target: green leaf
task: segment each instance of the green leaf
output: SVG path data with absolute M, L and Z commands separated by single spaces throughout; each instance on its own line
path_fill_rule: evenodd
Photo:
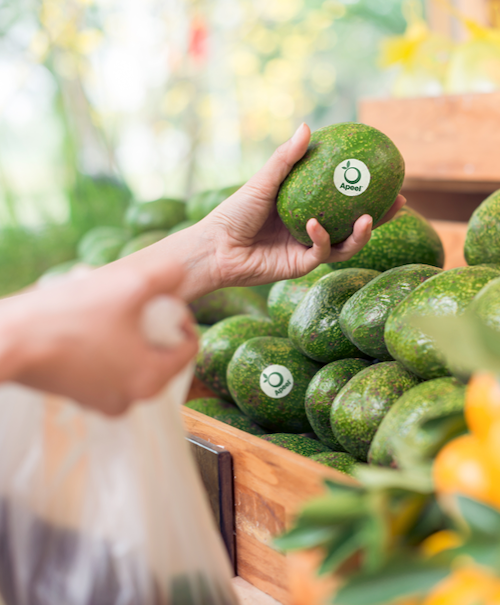
M 335 605 L 384 605 L 399 597 L 425 593 L 449 573 L 448 565 L 436 565 L 429 561 L 421 561 L 401 554 L 397 559 L 391 561 L 382 569 L 374 573 L 361 573 L 351 576 L 347 582 L 338 592 L 335 597 Z
M 468 430 L 463 411 L 459 412 L 451 412 L 443 416 L 425 417 L 421 425 L 416 427 L 415 432 L 408 437 L 410 441 L 413 437 L 417 443 L 423 443 L 427 444 L 425 448 L 422 452 L 427 458 L 434 458 L 438 451 L 449 441 L 469 431 Z
M 461 514 L 472 532 L 482 534 L 496 539 L 500 538 L 500 512 L 486 505 L 474 500 L 468 498 L 464 496 L 457 496 L 457 503 Z
M 349 485 L 337 483 L 329 479 L 325 479 L 324 484 L 330 493 L 334 495 L 349 493 L 356 493 L 360 494 L 361 490 L 362 490 L 362 486 L 356 485 Z
M 339 567 L 357 551 L 362 547 L 362 536 L 356 526 L 349 526 L 342 531 L 337 538 L 327 545 L 327 553 L 323 562 L 318 571 L 319 575 L 330 573 L 335 573 Z
M 473 559 L 476 563 L 493 569 L 498 573 L 500 572 L 500 546 L 497 536 L 491 537 L 481 536 L 480 538 L 474 537 L 463 545 L 455 549 L 451 549 L 440 554 L 441 556 L 446 555 L 451 562 L 459 557 L 467 557 Z
M 345 521 L 362 517 L 367 513 L 367 506 L 361 494 L 355 493 L 343 493 L 345 494 L 329 495 L 318 498 L 305 505 L 300 514 L 299 521 L 302 524 L 307 524 L 319 526 L 341 523 Z
M 409 470 L 401 470 L 371 466 L 359 464 L 356 468 L 355 472 L 355 476 L 367 489 L 400 489 L 413 492 L 426 493 L 431 493 L 433 490 L 432 478 L 428 467 L 417 468 Z
M 274 539 L 273 545 L 280 550 L 284 551 L 304 549 L 310 548 L 324 544 L 334 539 L 338 532 L 337 528 L 332 526 L 306 527 L 295 526 L 288 532 Z

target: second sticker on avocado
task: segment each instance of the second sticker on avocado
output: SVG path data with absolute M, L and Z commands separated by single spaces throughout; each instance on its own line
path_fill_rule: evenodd
M 286 396 L 292 390 L 294 383 L 293 376 L 289 370 L 284 366 L 275 364 L 269 366 L 262 371 L 260 378 L 260 387 L 265 394 L 272 398 L 281 398 Z
M 362 161 L 353 158 L 342 161 L 335 169 L 333 179 L 336 187 L 340 192 L 348 196 L 356 196 L 361 194 L 368 188 L 371 177 L 369 169 Z

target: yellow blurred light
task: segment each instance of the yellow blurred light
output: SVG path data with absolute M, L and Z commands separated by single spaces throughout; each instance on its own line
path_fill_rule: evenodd
M 295 104 L 293 98 L 289 94 L 281 92 L 271 94 L 269 101 L 269 110 L 273 117 L 280 119 L 284 119 L 289 118 L 293 115 L 295 108 Z
M 235 119 L 225 119 L 217 124 L 216 133 L 217 138 L 224 143 L 229 143 L 229 144 L 237 142 L 240 140 L 240 124 L 239 120 Z
M 78 33 L 75 43 L 75 47 L 77 51 L 85 55 L 89 54 L 95 50 L 101 43 L 103 38 L 103 34 L 99 30 L 93 29 L 88 29 Z
M 291 120 L 272 120 L 270 127 L 270 135 L 272 140 L 275 144 L 280 145 L 292 136 L 293 132 L 293 126 Z
M 266 64 L 264 72 L 267 81 L 273 83 L 287 83 L 296 80 L 300 75 L 293 63 L 282 58 L 278 58 L 270 61 Z
M 58 53 L 55 57 L 54 61 L 57 72 L 64 78 L 69 79 L 74 79 L 78 74 L 79 69 L 78 60 L 74 54 L 70 53 Z
M 346 11 L 345 5 L 338 1 L 334 0 L 326 0 L 322 5 L 322 10 L 329 15 L 335 19 L 341 18 L 345 15 Z
M 262 0 L 262 16 L 269 19 L 280 22 L 284 22 L 288 21 L 297 15 L 303 7 L 303 0 Z
M 204 119 L 210 119 L 213 115 L 213 104 L 217 101 L 213 94 L 206 94 L 201 97 L 196 106 L 196 112 L 200 117 Z
M 235 74 L 241 76 L 247 76 L 258 72 L 259 66 L 259 60 L 251 51 L 241 49 L 243 50 L 236 51 L 231 58 L 231 64 Z
M 243 139 L 249 139 L 256 142 L 261 142 L 269 135 L 269 123 L 268 114 L 261 112 L 263 113 L 252 113 L 243 117 L 241 128 L 242 128 L 242 135 Z
M 298 34 L 293 34 L 285 37 L 281 45 L 282 51 L 283 58 L 294 60 L 295 59 L 302 59 L 311 52 L 311 38 Z
M 330 15 L 325 12 L 318 10 L 313 10 L 308 14 L 304 24 L 307 30 L 311 32 L 318 32 L 325 29 L 329 28 L 333 23 L 333 19 Z
M 260 25 L 258 25 L 251 30 L 247 37 L 248 41 L 253 45 L 256 50 L 262 54 L 269 54 L 275 51 L 278 45 L 279 39 L 276 33 Z
M 30 50 L 38 61 L 43 61 L 45 58 L 50 46 L 50 42 L 48 37 L 46 33 L 42 31 L 37 31 L 33 37 L 30 44 Z
M 328 93 L 333 89 L 336 78 L 335 68 L 331 65 L 327 63 L 320 63 L 315 65 L 311 71 L 310 81 L 313 88 L 320 93 Z
M 194 94 L 194 87 L 191 82 L 185 81 L 177 84 L 170 90 L 165 95 L 163 106 L 164 110 L 167 115 L 176 115 L 182 112 L 186 108 Z

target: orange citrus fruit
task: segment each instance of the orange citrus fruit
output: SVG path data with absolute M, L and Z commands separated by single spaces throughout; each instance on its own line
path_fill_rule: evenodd
M 467 385 L 465 408 L 465 415 L 468 427 L 479 439 L 486 439 L 490 427 L 493 423 L 500 420 L 500 384 L 496 376 L 490 373 L 475 373 Z
M 466 434 L 455 439 L 444 446 L 435 459 L 433 467 L 433 476 L 435 488 L 438 494 L 462 494 L 489 504 L 500 504 L 500 476 L 496 473 L 483 443 L 474 434 Z
M 500 585 L 500 579 L 496 576 L 487 570 L 474 565 L 468 565 L 468 566 L 456 569 L 451 574 L 436 585 L 423 602 L 424 605 L 499 605 Z

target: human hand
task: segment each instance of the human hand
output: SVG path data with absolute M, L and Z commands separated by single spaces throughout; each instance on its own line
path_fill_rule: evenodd
M 212 271 L 218 271 L 218 275 L 211 278 L 220 283 L 220 287 L 236 285 L 256 285 L 305 275 L 321 263 L 342 261 L 351 258 L 370 240 L 372 225 L 372 216 L 362 215 L 354 225 L 353 233 L 344 242 L 330 247 L 330 236 L 315 218 L 307 222 L 307 231 L 313 243 L 312 247 L 305 246 L 296 241 L 283 224 L 276 209 L 276 199 L 280 185 L 295 164 L 306 152 L 310 137 L 310 129 L 303 123 L 291 139 L 278 148 L 263 168 L 239 190 L 219 206 L 200 223 L 204 228 L 205 238 L 212 234 L 214 241 L 214 257 Z M 391 208 L 377 226 L 391 219 L 407 200 L 400 194 Z
M 11 368 L 7 375 L 0 373 L 0 379 L 17 381 L 28 386 L 69 397 L 84 405 L 110 415 L 122 414 L 133 401 L 149 398 L 154 395 L 193 358 L 197 350 L 197 338 L 191 318 L 187 311 L 181 327 L 184 338 L 182 343 L 173 348 L 162 348 L 149 344 L 143 332 L 143 310 L 148 301 L 161 294 L 175 296 L 183 280 L 183 270 L 179 264 L 166 262 L 162 259 L 149 259 L 147 266 L 138 258 L 130 258 L 128 263 L 115 263 L 93 271 L 87 276 L 74 279 L 0 301 L 0 335 L 15 343 L 10 352 Z

